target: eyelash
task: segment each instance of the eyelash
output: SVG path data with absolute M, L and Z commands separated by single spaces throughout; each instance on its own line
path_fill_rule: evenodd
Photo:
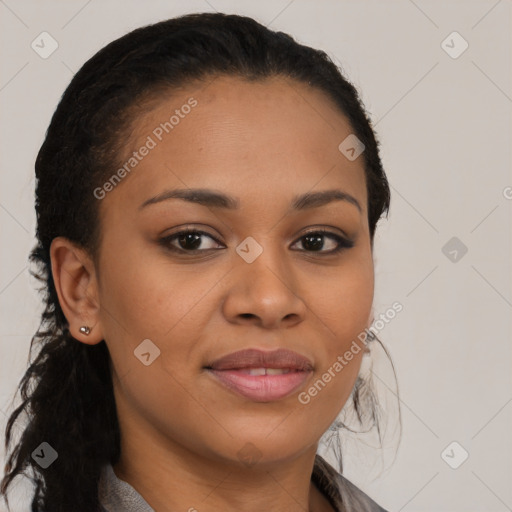
M 337 254 L 346 249 L 350 249 L 355 245 L 354 241 L 346 239 L 332 232 L 322 229 L 317 229 L 306 233 L 299 238 L 294 244 L 308 236 L 315 235 L 321 235 L 333 239 L 338 243 L 338 247 L 329 251 L 310 251 L 304 250 L 304 252 L 315 254 L 325 255 L 325 256 Z M 197 229 L 187 229 L 159 239 L 160 243 L 167 249 L 175 253 L 188 253 L 195 254 L 212 250 L 219 250 L 217 249 L 203 249 L 185 250 L 171 245 L 171 242 L 183 235 L 191 234 L 204 235 L 210 238 L 220 245 L 220 242 L 214 238 L 211 234 Z

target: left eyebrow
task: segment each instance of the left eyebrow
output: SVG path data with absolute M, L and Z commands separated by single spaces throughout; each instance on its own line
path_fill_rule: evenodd
M 172 199 L 179 199 L 209 207 L 229 209 L 233 210 L 239 208 L 240 204 L 239 199 L 214 190 L 206 189 L 175 189 L 173 190 L 167 190 L 158 195 L 148 199 L 140 205 L 139 210 L 149 205 Z M 294 197 L 291 202 L 292 209 L 297 211 L 324 206 L 334 201 L 345 201 L 355 206 L 362 213 L 362 208 L 359 202 L 356 198 L 349 194 L 340 190 L 334 189 L 318 192 L 309 192 Z

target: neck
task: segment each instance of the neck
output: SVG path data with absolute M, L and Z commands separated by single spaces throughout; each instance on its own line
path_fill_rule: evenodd
M 179 510 L 191 512 L 237 511 L 254 512 L 264 510 L 277 510 L 285 512 L 320 512 L 333 511 L 327 500 L 311 481 L 317 446 L 313 445 L 293 459 L 273 461 L 261 461 L 251 466 L 236 462 L 203 457 L 179 445 L 173 445 L 166 438 L 163 450 L 157 434 L 138 431 L 136 435 L 121 436 L 132 441 L 122 443 L 120 460 L 113 467 L 117 477 L 129 483 L 147 502 L 156 512 L 169 512 Z

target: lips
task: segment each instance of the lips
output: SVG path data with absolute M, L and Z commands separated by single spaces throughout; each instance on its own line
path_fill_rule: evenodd
M 267 402 L 282 399 L 294 392 L 302 385 L 313 371 L 313 365 L 310 360 L 293 351 L 282 349 L 269 352 L 253 349 L 249 349 L 235 352 L 216 360 L 205 368 L 215 378 L 217 382 L 222 384 L 230 390 L 254 401 Z
M 288 369 L 292 370 L 307 371 L 312 370 L 313 366 L 310 360 L 293 351 L 283 349 L 267 352 L 255 349 L 248 349 L 235 352 L 214 361 L 208 368 L 219 371 L 238 369 L 263 368 Z

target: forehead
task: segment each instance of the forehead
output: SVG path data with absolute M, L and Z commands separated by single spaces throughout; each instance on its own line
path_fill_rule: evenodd
M 133 119 L 130 138 L 126 143 L 119 163 L 126 171 L 123 178 L 107 196 L 102 205 L 123 203 L 127 207 L 140 205 L 144 200 L 161 192 L 166 188 L 210 188 L 225 191 L 242 198 L 242 202 L 268 200 L 273 203 L 314 189 L 342 187 L 345 192 L 357 196 L 366 210 L 366 196 L 363 157 L 350 162 L 337 147 L 352 131 L 347 119 L 324 93 L 305 84 L 279 77 L 258 81 L 248 81 L 240 78 L 219 76 L 172 92 L 162 93 L 147 110 Z

